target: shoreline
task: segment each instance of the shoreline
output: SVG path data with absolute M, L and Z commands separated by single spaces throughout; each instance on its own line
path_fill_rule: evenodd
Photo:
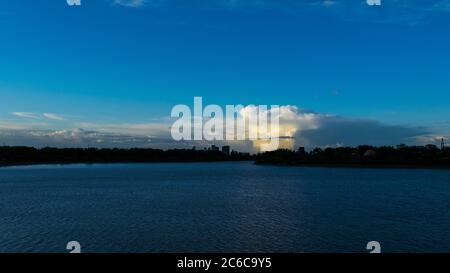
M 288 164 L 266 163 L 259 163 L 255 162 L 255 165 L 262 166 L 266 166 L 289 167 L 287 168 L 296 167 L 302 167 L 325 168 L 344 168 L 365 169 L 363 168 L 370 169 L 433 169 L 446 170 L 450 170 L 450 166 L 442 166 L 438 165 L 434 166 L 428 165 L 415 165 L 399 164 L 395 165 L 381 164 L 365 165 L 367 164 L 339 164 L 337 163 L 333 164 L 329 163 L 325 164 Z
M 220 161 L 169 161 L 137 162 L 126 161 L 120 162 L 65 162 L 30 162 L 8 163 L 0 163 L 0 168 L 13 167 L 29 166 L 50 165 L 57 165 L 61 166 L 70 165 L 91 165 L 98 164 L 102 165 L 111 164 L 169 164 L 174 163 L 178 164 L 201 163 L 216 163 L 239 162 L 254 162 L 254 160 L 224 160 Z
M 259 163 L 254 160 L 224 160 L 220 161 L 171 161 L 149 162 L 132 162 L 128 161 L 118 162 L 29 162 L 7 163 L 0 163 L 0 168 L 15 167 L 37 166 L 52 165 L 58 166 L 79 165 L 96 165 L 119 164 L 169 164 L 174 163 L 178 164 L 201 163 L 219 163 L 242 162 L 251 162 L 257 166 L 262 166 L 283 167 L 290 168 L 294 167 L 301 168 L 334 168 L 365 169 L 423 169 L 446 170 L 450 170 L 450 166 L 413 165 L 408 165 L 404 164 L 392 165 L 384 164 L 380 165 L 374 164 L 375 165 L 357 164 L 287 164 L 265 163 Z

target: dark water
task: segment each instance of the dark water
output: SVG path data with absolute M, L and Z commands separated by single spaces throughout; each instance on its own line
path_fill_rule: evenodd
M 450 252 L 450 171 L 442 170 L 370 169 L 296 168 L 256 166 L 249 163 L 145 164 L 42 166 L 0 168 L 0 252 L 65 252 L 66 242 L 73 240 L 80 241 L 83 252 L 364 252 L 368 241 L 376 240 L 381 243 L 383 252 Z

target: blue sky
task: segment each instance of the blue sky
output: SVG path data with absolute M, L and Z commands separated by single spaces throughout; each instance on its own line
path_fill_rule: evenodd
M 0 141 L 15 144 L 76 146 L 91 141 L 111 146 L 121 142 L 110 142 L 117 136 L 133 141 L 129 145 L 144 146 L 158 138 L 164 139 L 171 108 L 177 104 L 192 104 L 193 96 L 202 96 L 205 104 L 275 104 L 296 106 L 296 114 L 314 113 L 328 137 L 324 140 L 319 131 L 299 133 L 299 137 L 321 139 L 320 143 L 308 138 L 309 145 L 355 145 L 359 142 L 381 144 L 434 142 L 441 137 L 450 135 L 450 50 L 450 0 L 383 0 L 380 7 L 369 7 L 364 0 L 307 0 L 303 1 L 283 0 L 83 0 L 80 7 L 69 7 L 64 0 L 0 1 Z M 353 139 L 365 129 L 367 139 Z M 79 135 L 89 133 L 86 139 Z

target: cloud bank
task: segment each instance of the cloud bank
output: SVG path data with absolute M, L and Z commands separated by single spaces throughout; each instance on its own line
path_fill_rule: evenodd
M 129 148 L 136 147 L 148 147 L 165 149 L 174 148 L 207 147 L 212 144 L 221 145 L 230 144 L 235 150 L 255 152 L 257 147 L 254 142 L 246 141 L 221 142 L 191 141 L 176 142 L 171 137 L 170 130 L 173 120 L 164 118 L 152 123 L 134 124 L 108 124 L 70 121 L 56 114 L 39 116 L 36 114 L 28 115 L 19 115 L 24 120 L 14 121 L 0 120 L 0 145 L 71 147 Z M 282 147 L 295 148 L 302 146 L 311 149 L 317 147 L 355 146 L 365 144 L 378 146 L 387 145 L 396 145 L 402 143 L 411 145 L 420 144 L 438 144 L 443 135 L 432 132 L 428 128 L 386 124 L 375 120 L 365 119 L 356 119 L 304 110 L 294 106 L 282 106 L 280 110 L 280 136 L 282 140 Z M 66 124 L 64 129 L 52 129 L 62 122 Z M 40 121 L 36 119 L 40 118 L 46 121 Z

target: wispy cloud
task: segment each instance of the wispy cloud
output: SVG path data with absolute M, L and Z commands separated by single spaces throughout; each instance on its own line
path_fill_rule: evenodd
M 39 119 L 46 118 L 52 120 L 58 121 L 62 121 L 66 120 L 64 117 L 58 114 L 52 113 L 45 113 L 41 114 L 30 112 L 13 112 L 12 115 L 22 118 L 31 119 Z
M 47 118 L 52 120 L 63 121 L 65 120 L 65 118 L 57 114 L 51 113 L 44 113 L 43 116 Z
M 44 128 L 50 125 L 44 122 L 18 122 L 4 121 L 0 120 L 0 130 L 29 130 L 33 128 Z
M 450 12 L 450 0 L 443 0 L 434 4 L 433 7 L 436 11 L 446 12 Z
M 35 119 L 39 119 L 38 115 L 34 114 L 36 113 L 26 112 L 13 112 L 12 114 L 19 117 L 24 118 Z
M 127 7 L 131 7 L 136 8 L 144 6 L 146 2 L 145 0 L 114 0 L 114 4 Z
M 327 0 L 326 0 L 322 2 L 322 5 L 325 7 L 330 7 L 335 5 L 336 3 L 335 1 Z

